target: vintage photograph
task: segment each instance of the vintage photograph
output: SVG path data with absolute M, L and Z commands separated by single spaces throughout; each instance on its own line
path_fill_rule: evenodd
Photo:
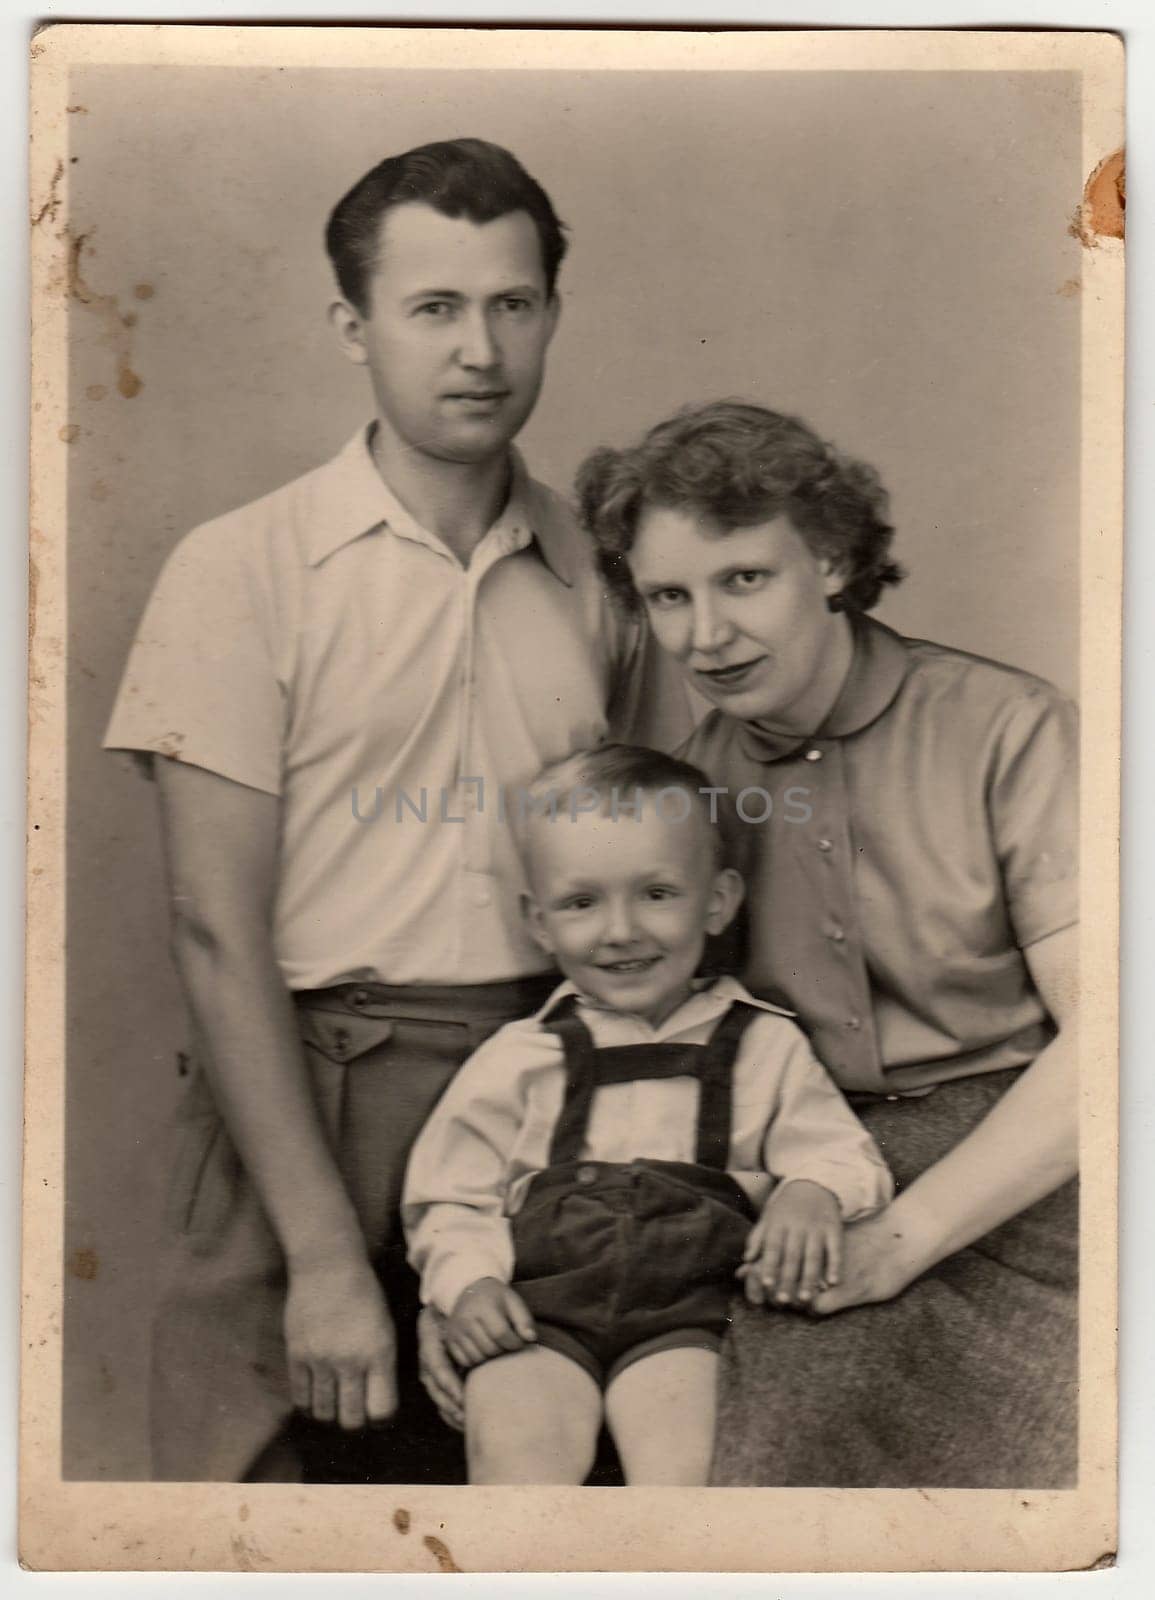
M 1113 1549 L 1115 1033 L 1123 180 L 1121 44 L 1109 34 L 680 34 L 76 25 L 42 31 L 33 47 L 35 337 L 30 968 L 23 1535 L 39 1566 L 362 1570 L 1025 1568 L 1085 1567 Z M 527 1551 L 514 1526 L 527 1504 L 548 1525 Z M 324 1529 L 301 1512 L 326 1487 Z

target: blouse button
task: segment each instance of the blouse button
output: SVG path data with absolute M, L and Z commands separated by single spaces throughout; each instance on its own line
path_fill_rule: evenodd
M 838 943 L 844 942 L 846 937 L 844 929 L 840 926 L 836 924 L 829 927 L 827 931 L 827 935 L 833 942 Z
M 833 848 L 832 840 L 825 838 L 820 838 L 817 842 L 817 847 L 820 852 L 829 853 Z
M 861 1019 L 857 1015 L 847 1018 L 846 1025 L 850 1030 L 858 1031 L 861 1027 Z
M 823 755 L 822 749 L 812 748 L 805 752 L 805 758 L 807 761 L 814 762 L 821 760 Z

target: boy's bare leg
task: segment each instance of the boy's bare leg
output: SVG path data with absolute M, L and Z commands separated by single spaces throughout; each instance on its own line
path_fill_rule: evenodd
M 602 1395 L 591 1377 L 575 1362 L 553 1350 L 534 1345 L 485 1362 L 469 1371 L 465 1383 L 466 1439 L 470 1484 L 582 1484 L 592 1466 L 602 1415 Z
M 715 1428 L 718 1355 L 702 1348 L 678 1348 L 660 1351 L 630 1364 L 610 1383 L 605 1396 L 606 1420 L 618 1449 L 628 1485 L 675 1485 L 704 1486 L 708 1482 Z

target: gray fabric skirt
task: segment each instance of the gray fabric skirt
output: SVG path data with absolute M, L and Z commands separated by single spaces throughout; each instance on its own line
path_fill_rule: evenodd
M 917 1280 L 896 1299 L 818 1318 L 757 1308 L 736 1300 L 722 1359 L 717 1440 L 711 1482 L 722 1486 L 1023 1488 L 1052 1489 L 1074 1487 L 1077 1461 L 1077 1313 L 1078 1187 L 1074 1180 Z M 1020 1074 L 1016 1069 L 947 1083 L 926 1097 L 858 1104 L 855 1109 L 886 1155 L 900 1190 L 964 1138 Z

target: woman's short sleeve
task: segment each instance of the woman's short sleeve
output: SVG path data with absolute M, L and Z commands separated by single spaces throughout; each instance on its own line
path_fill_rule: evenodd
M 276 671 L 272 601 L 240 530 L 224 519 L 195 530 L 173 552 L 161 573 L 140 623 L 104 740 L 105 748 L 167 755 L 268 793 L 280 794 L 286 705 Z
M 1078 796 L 1079 762 L 1078 717 L 1074 706 L 1049 685 L 1033 684 L 1016 705 L 1000 739 L 988 796 L 992 831 L 1016 942 L 1022 949 L 1078 920 Z

